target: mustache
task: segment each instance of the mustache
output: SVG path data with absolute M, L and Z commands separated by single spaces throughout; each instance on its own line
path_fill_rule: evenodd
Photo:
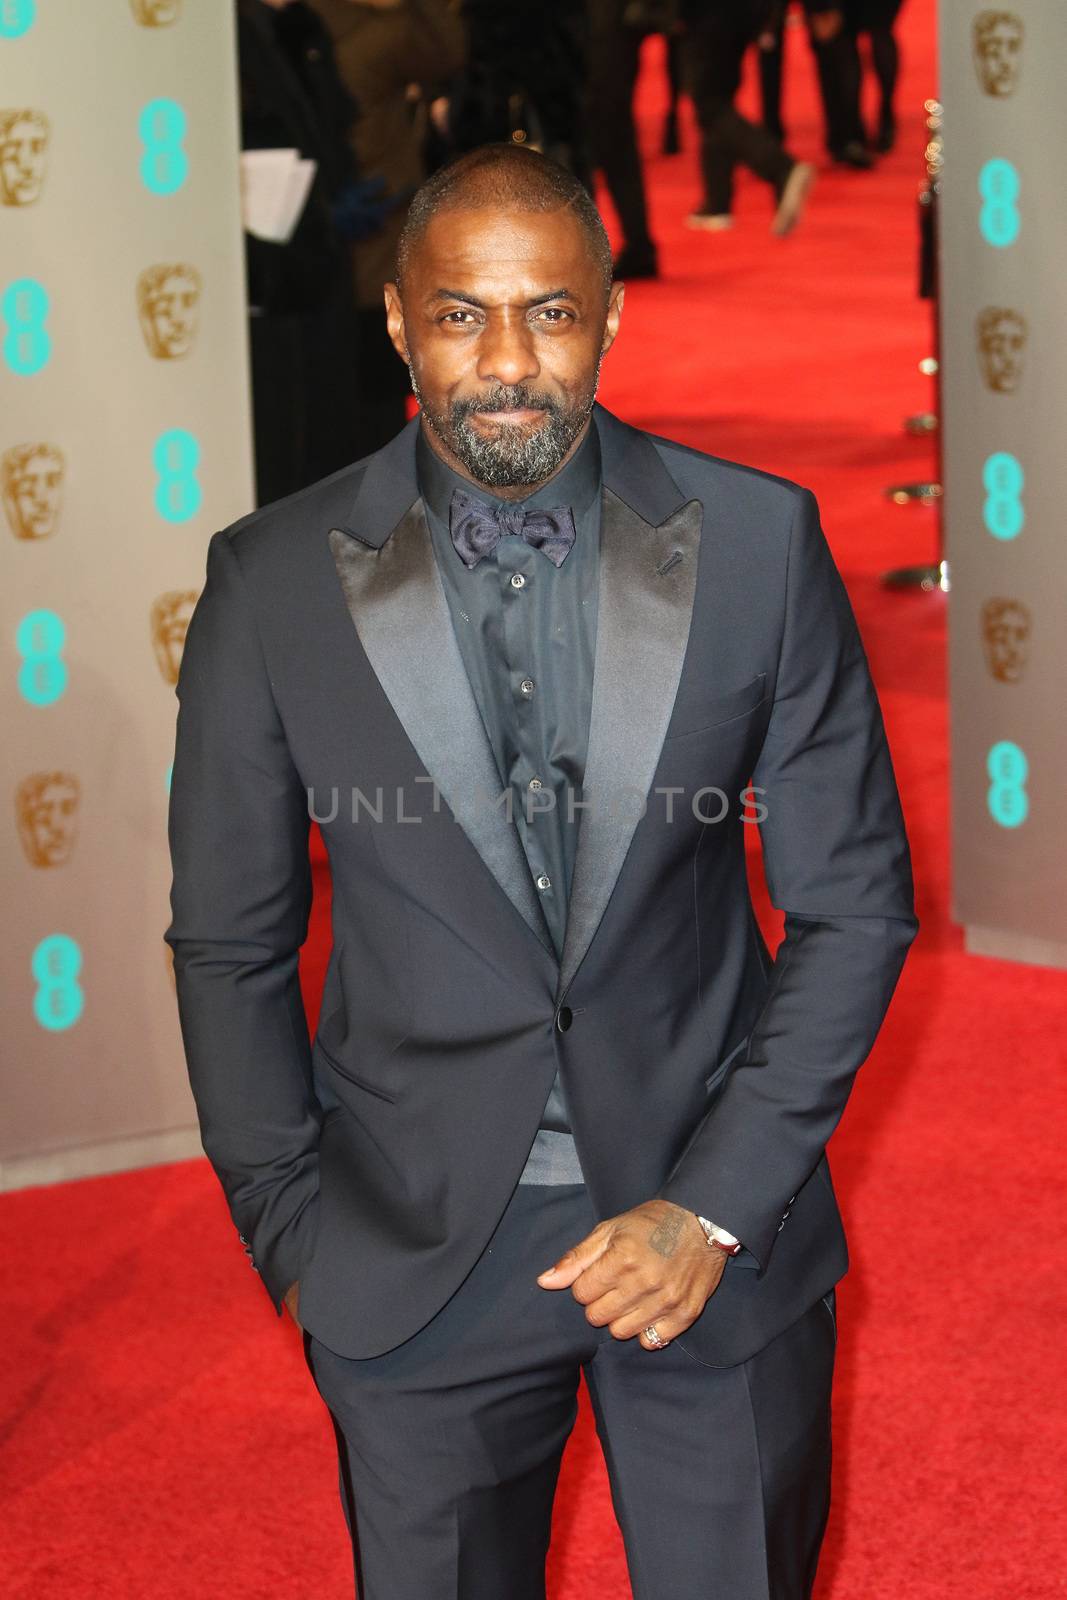
M 561 408 L 559 402 L 552 396 L 540 392 L 526 385 L 501 385 L 497 384 L 480 396 L 454 402 L 452 409 L 453 419 L 458 419 L 476 414 L 491 414 L 513 410 L 539 410 L 555 416 Z

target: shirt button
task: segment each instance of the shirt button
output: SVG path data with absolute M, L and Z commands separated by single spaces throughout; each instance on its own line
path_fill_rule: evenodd
M 541 790 L 543 786 L 541 778 L 535 776 L 530 781 L 527 787 L 531 790 L 537 791 Z
M 534 681 L 529 678 L 524 678 L 519 685 L 521 692 L 525 695 L 529 696 L 533 694 L 535 687 Z
M 542 873 L 536 879 L 536 885 L 538 889 L 544 891 L 551 888 L 551 880 L 548 875 Z
M 524 588 L 526 580 L 523 574 L 519 573 L 513 573 L 510 580 L 512 588 L 519 589 Z

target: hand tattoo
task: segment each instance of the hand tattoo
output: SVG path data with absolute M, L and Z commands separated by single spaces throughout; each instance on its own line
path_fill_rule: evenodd
M 650 1247 L 663 1257 L 670 1258 L 678 1247 L 686 1218 L 682 1210 L 674 1210 L 654 1228 L 649 1238 Z

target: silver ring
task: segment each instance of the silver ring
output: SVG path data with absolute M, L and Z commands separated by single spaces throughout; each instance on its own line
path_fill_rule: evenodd
M 654 1347 L 661 1347 L 670 1341 L 665 1341 L 660 1335 L 656 1329 L 655 1324 L 651 1324 L 643 1330 L 645 1336 Z

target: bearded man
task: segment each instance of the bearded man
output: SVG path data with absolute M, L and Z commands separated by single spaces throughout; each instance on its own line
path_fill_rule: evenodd
M 507 144 L 476 151 L 434 175 L 413 200 L 386 300 L 391 338 L 410 370 L 422 413 L 379 453 L 216 534 L 184 649 L 171 807 L 173 946 L 182 1028 L 206 1148 L 270 1300 L 302 1322 L 308 1366 L 337 1426 L 343 1495 L 362 1600 L 542 1600 L 553 1491 L 583 1372 L 592 1397 L 637 1600 L 799 1600 L 810 1593 L 828 1507 L 835 1287 L 848 1261 L 824 1149 L 877 1032 L 915 930 L 909 853 L 880 713 L 855 622 L 807 489 L 636 431 L 594 403 L 599 366 L 619 331 L 623 299 L 600 218 L 581 184 L 543 156 Z M 307 830 L 315 815 L 331 858 L 333 941 L 318 1029 L 310 1040 L 296 974 L 311 901 Z M 745 874 L 744 818 L 755 818 L 785 935 L 773 961 L 756 929 Z

